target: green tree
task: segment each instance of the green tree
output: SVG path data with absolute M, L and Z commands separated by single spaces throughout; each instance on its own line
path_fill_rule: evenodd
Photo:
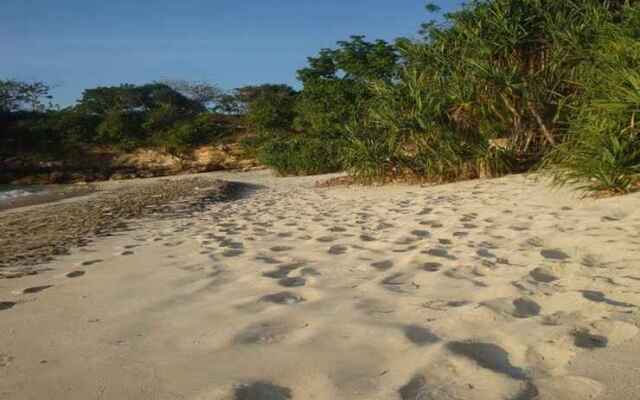
M 297 92 L 289 86 L 282 84 L 265 84 L 257 86 L 247 86 L 239 88 L 234 91 L 236 97 L 245 111 L 246 119 L 250 127 L 258 133 L 281 132 L 291 131 L 295 114 L 294 110 L 297 96 Z
M 223 90 L 216 85 L 206 82 L 193 82 L 185 80 L 163 80 L 158 83 L 166 85 L 177 92 L 194 101 L 201 105 L 204 108 L 214 110 L 218 108 L 221 100 L 225 94 Z
M 50 87 L 42 82 L 24 82 L 13 80 L 0 80 L 0 113 L 9 113 L 21 110 L 29 110 L 35 112 L 42 112 L 46 109 L 47 105 L 45 101 L 51 100 L 50 91 Z
M 160 83 L 154 83 L 140 86 L 127 84 L 111 87 L 101 87 L 85 90 L 76 108 L 77 112 L 92 116 L 98 116 L 102 121 L 96 131 L 98 139 L 101 143 L 119 145 L 126 148 L 141 144 L 155 135 L 160 135 L 165 130 L 182 121 L 194 118 L 200 113 L 206 110 L 203 104 L 180 93 L 167 85 Z
M 368 83 L 380 80 L 388 82 L 392 80 L 397 70 L 398 55 L 394 46 L 382 40 L 367 42 L 363 36 L 352 36 L 349 41 L 339 41 L 336 49 L 322 49 L 317 56 L 308 58 L 308 66 L 298 71 L 298 79 L 304 84 L 296 109 L 298 115 L 297 124 L 300 129 L 310 133 L 340 136 L 346 133 L 348 124 L 360 118 L 366 108 L 371 95 Z

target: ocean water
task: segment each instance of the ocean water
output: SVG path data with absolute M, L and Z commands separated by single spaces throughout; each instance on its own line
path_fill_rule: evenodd
M 42 191 L 43 190 L 41 187 L 31 186 L 24 186 L 4 185 L 0 185 L 0 202 L 6 201 L 20 197 L 29 196 Z

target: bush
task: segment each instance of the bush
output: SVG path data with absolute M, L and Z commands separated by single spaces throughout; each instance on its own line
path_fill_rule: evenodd
M 101 144 L 106 144 L 114 146 L 124 150 L 130 150 L 142 144 L 145 138 L 144 131 L 142 127 L 143 121 L 143 117 L 138 113 L 130 113 L 114 112 L 108 114 L 103 118 L 101 123 L 97 126 L 96 133 L 97 142 Z
M 245 157 L 250 158 L 257 158 L 260 147 L 268 141 L 272 140 L 273 136 L 268 134 L 253 134 L 255 135 L 246 136 L 240 139 L 239 143 Z
M 74 110 L 65 110 L 58 112 L 51 112 L 49 117 L 47 123 L 54 130 L 59 133 L 65 145 L 70 146 L 79 146 L 83 144 L 91 144 L 96 142 L 96 131 L 101 121 L 98 116 L 78 112 Z
M 626 77 L 617 84 L 610 82 L 611 87 L 603 88 L 593 100 L 583 106 L 578 115 L 571 123 L 571 135 L 567 142 L 557 148 L 546 160 L 556 183 L 577 185 L 582 189 L 600 192 L 626 193 L 640 188 L 640 126 L 635 121 L 640 105 L 640 74 L 636 71 L 611 71 L 605 80 L 611 81 L 622 75 Z
M 324 138 L 317 136 L 291 135 L 283 135 L 270 138 L 260 145 L 257 151 L 258 160 L 263 164 L 273 168 L 281 175 L 308 175 L 335 172 L 341 169 L 339 157 L 340 140 Z
M 396 72 L 398 56 L 395 47 L 382 40 L 372 42 L 366 41 L 364 36 L 352 36 L 350 40 L 337 42 L 337 49 L 322 49 L 317 56 L 308 58 L 308 66 L 298 71 L 298 79 L 304 84 L 296 105 L 296 116 L 294 124 L 298 130 L 315 135 L 330 135 L 334 137 L 343 137 L 347 132 L 348 124 L 355 122 L 365 113 L 370 98 L 369 81 L 378 80 L 387 82 L 392 80 Z
M 295 90 L 288 86 L 284 85 L 269 85 L 253 86 L 238 89 L 238 96 L 243 99 L 246 105 L 246 118 L 249 125 L 255 132 L 261 134 L 271 132 L 286 132 L 291 131 L 295 114 L 294 109 L 297 97 Z
M 182 155 L 197 146 L 208 144 L 221 139 L 233 131 L 233 128 L 226 119 L 218 117 L 212 114 L 202 113 L 193 119 L 181 122 L 155 136 L 153 139 L 154 144 L 161 146 L 168 152 L 175 155 Z
M 583 89 L 578 106 L 569 121 L 565 141 L 548 155 L 544 163 L 558 184 L 574 184 L 585 190 L 624 193 L 640 188 L 640 125 L 636 122 L 640 108 L 640 27 L 640 7 L 626 7 L 622 19 L 609 23 L 605 32 L 593 45 L 589 54 L 592 62 L 581 71 L 579 83 Z
M 499 175 L 529 168 L 550 153 L 545 164 L 553 167 L 557 183 L 586 182 L 585 188 L 627 191 L 638 186 L 638 129 L 635 119 L 640 107 L 640 61 L 640 7 L 638 2 L 587 0 L 579 2 L 544 0 L 488 0 L 470 2 L 460 10 L 446 15 L 446 24 L 426 23 L 423 28 L 423 40 L 400 39 L 395 43 L 401 57 L 395 79 L 366 79 L 368 91 L 364 111 L 340 121 L 349 133 L 343 153 L 344 164 L 353 175 L 362 180 L 383 180 L 390 176 L 409 175 L 435 182 Z M 329 110 L 335 109 L 341 102 L 332 100 L 322 104 Z M 307 84 L 300 97 L 306 98 Z
M 382 134 L 373 130 L 367 130 L 366 133 L 354 134 L 349 135 L 345 141 L 340 151 L 341 160 L 345 168 L 353 177 L 362 182 L 367 183 L 383 180 L 386 178 L 398 175 L 399 160 L 397 158 L 397 148 L 396 143 L 392 140 L 394 136 Z

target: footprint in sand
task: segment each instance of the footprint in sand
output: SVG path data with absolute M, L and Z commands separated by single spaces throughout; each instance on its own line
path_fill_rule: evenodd
M 606 336 L 594 334 L 586 329 L 579 329 L 571 333 L 573 334 L 574 340 L 574 345 L 580 348 L 589 349 L 602 348 L 607 347 L 608 343 L 608 339 Z
M 497 256 L 493 253 L 489 251 L 489 250 L 485 248 L 481 248 L 476 251 L 476 254 L 481 257 L 486 258 L 497 258 Z
M 395 241 L 394 244 L 401 245 L 409 245 L 415 242 L 416 242 L 417 239 L 414 237 L 403 237 L 405 238 L 401 238 Z
M 318 242 L 327 243 L 332 242 L 336 240 L 337 240 L 337 238 L 333 236 L 321 236 L 323 237 L 319 237 L 316 239 Z
M 443 266 L 443 264 L 435 262 L 425 262 L 420 268 L 425 271 L 430 272 L 436 272 L 440 271 Z
M 364 241 L 365 242 L 372 242 L 378 240 L 378 239 L 370 235 L 365 234 L 361 234 L 363 235 L 360 235 L 360 240 Z
M 262 275 L 265 277 L 275 279 L 281 279 L 287 277 L 289 273 L 301 267 L 305 264 L 299 263 L 294 263 L 290 264 L 279 266 L 276 270 L 264 272 Z
M 435 257 L 445 258 L 451 260 L 456 260 L 456 257 L 449 254 L 447 249 L 439 248 L 434 248 L 428 250 L 424 252 L 422 252 Z
M 432 212 L 433 210 L 433 208 L 424 208 L 419 212 L 418 211 L 417 215 L 426 215 Z
M 279 285 L 285 287 L 300 287 L 305 286 L 307 280 L 301 277 L 288 277 L 286 278 L 280 279 L 278 282 Z
M 410 233 L 413 235 L 421 239 L 429 238 L 431 235 L 429 231 L 425 230 L 414 230 Z
M 275 252 L 284 252 L 289 251 L 293 249 L 293 247 L 287 246 L 274 246 L 270 248 L 270 251 Z
M 258 256 L 255 258 L 257 261 L 261 261 L 264 262 L 268 264 L 278 264 L 282 263 L 281 261 L 269 256 Z
M 252 383 L 235 386 L 233 400 L 288 400 L 292 399 L 292 393 L 289 388 L 278 386 L 268 382 L 254 382 Z
M 522 297 L 517 299 L 503 298 L 498 298 L 482 302 L 481 305 L 482 305 L 498 313 L 510 315 L 516 318 L 521 318 L 521 319 L 534 317 L 540 314 L 541 309 L 540 305 L 533 300 Z
M 244 251 L 240 249 L 227 249 L 229 250 L 225 250 L 222 254 L 224 257 L 228 257 L 228 258 L 240 256 L 240 255 L 244 254 Z
M 219 246 L 222 247 L 233 249 L 243 249 L 244 247 L 243 243 L 234 241 L 229 239 L 225 239 L 219 243 Z
M 305 267 L 307 268 L 304 268 L 300 271 L 301 275 L 305 276 L 309 276 L 316 277 L 323 275 L 322 274 L 313 268 L 309 267 Z
M 515 310 L 512 315 L 517 318 L 528 318 L 539 315 L 541 309 L 540 305 L 532 300 L 524 298 L 519 298 L 512 301 L 515 308 Z
M 85 275 L 85 271 L 80 270 L 76 270 L 68 273 L 65 276 L 68 278 L 76 278 Z
M 550 283 L 558 280 L 559 278 L 552 273 L 552 272 L 544 268 L 540 267 L 531 271 L 529 274 L 535 281 L 545 283 Z
M 412 275 L 404 273 L 396 273 L 384 278 L 381 282 L 384 288 L 393 292 L 400 293 L 406 293 L 412 291 L 419 288 L 419 285 L 415 284 L 412 280 Z
M 532 237 L 528 239 L 527 239 L 524 244 L 527 246 L 534 247 L 543 247 L 544 245 L 544 241 L 542 238 L 536 237 Z
M 406 384 L 399 389 L 398 392 L 402 400 L 413 400 L 430 399 L 428 391 L 427 383 L 425 378 L 420 375 L 416 375 Z
M 491 343 L 487 343 L 470 341 L 463 342 L 457 341 L 446 344 L 447 349 L 456 355 L 464 357 L 473 361 L 481 367 L 485 368 L 497 373 L 502 374 L 517 380 L 525 380 L 527 376 L 524 370 L 511 364 L 509 357 L 509 353 L 499 346 Z
M 238 334 L 233 340 L 234 343 L 245 345 L 262 345 L 276 343 L 283 340 L 289 330 L 287 324 L 280 322 L 263 322 L 251 325 Z
M 332 255 L 342 255 L 346 253 L 348 249 L 349 248 L 343 245 L 334 245 L 329 248 L 328 253 Z
M 265 302 L 269 302 L 277 304 L 283 304 L 290 305 L 300 303 L 306 300 L 302 297 L 290 292 L 278 292 L 280 293 L 270 294 L 264 296 L 259 300 Z
M 392 268 L 394 264 L 393 261 L 389 260 L 385 260 L 383 261 L 375 262 L 370 264 L 371 266 L 372 267 L 380 271 L 384 271 L 388 270 Z
M 450 301 L 446 303 L 446 306 L 456 308 L 462 307 L 473 303 L 469 302 L 471 301 L 462 300 L 459 300 L 455 301 Z
M 436 343 L 441 339 L 427 328 L 417 325 L 408 325 L 403 328 L 403 330 L 406 338 L 416 345 L 423 346 Z
M 562 261 L 566 260 L 570 258 L 570 256 L 563 251 L 558 249 L 543 249 L 540 253 L 544 258 L 556 261 Z
M 22 291 L 23 294 L 31 294 L 38 293 L 47 289 L 53 287 L 53 285 L 41 285 L 43 286 L 39 286 L 31 287 L 27 288 Z
M 635 307 L 635 305 L 629 303 L 621 302 L 609 299 L 602 292 L 589 290 L 584 290 L 580 292 L 582 293 L 583 297 L 591 301 L 601 303 L 605 303 L 609 305 L 620 307 L 627 307 L 625 308 Z
M 85 261 L 80 264 L 83 266 L 90 266 L 104 261 L 101 259 L 94 259 L 96 260 L 91 260 Z
M 581 263 L 583 265 L 590 268 L 602 268 L 604 263 L 603 263 L 599 257 L 592 255 L 587 255 L 582 258 Z

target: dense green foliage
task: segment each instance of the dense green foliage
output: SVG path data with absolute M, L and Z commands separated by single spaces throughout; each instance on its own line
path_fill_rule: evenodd
M 243 87 L 227 93 L 209 84 L 178 81 L 88 89 L 76 106 L 61 111 L 46 111 L 47 85 L 0 81 L 0 119 L 3 149 L 43 151 L 86 144 L 111 145 L 127 149 L 142 145 L 157 145 L 177 154 L 199 144 L 217 140 L 237 128 L 253 133 L 241 142 L 246 151 L 283 174 L 304 174 L 345 170 L 361 181 L 383 181 L 390 178 L 408 178 L 439 182 L 496 175 L 542 168 L 560 184 L 575 184 L 593 191 L 626 192 L 640 188 L 640 128 L 636 120 L 640 107 L 640 1 L 632 0 L 473 0 L 454 12 L 423 24 L 418 39 L 398 38 L 393 44 L 356 35 L 308 59 L 308 65 L 298 71 L 300 92 L 286 85 L 270 84 Z M 427 11 L 438 12 L 436 7 L 428 4 Z
M 395 48 L 382 40 L 368 42 L 361 36 L 354 36 L 348 41 L 339 41 L 337 49 L 322 49 L 316 57 L 309 57 L 309 66 L 298 71 L 298 77 L 303 85 L 303 90 L 297 95 L 295 104 L 290 117 L 294 128 L 305 135 L 289 135 L 290 144 L 286 146 L 287 136 L 278 135 L 270 141 L 261 141 L 260 160 L 283 174 L 301 174 L 314 172 L 332 172 L 342 169 L 341 154 L 349 130 L 348 125 L 361 119 L 365 115 L 373 94 L 369 85 L 370 80 L 390 82 L 395 73 L 398 58 Z M 282 131 L 268 127 L 262 131 Z M 291 156 L 292 160 L 287 162 L 286 158 Z
M 603 40 L 616 43 L 631 32 L 611 37 L 623 21 L 639 10 L 605 1 L 496 0 L 472 2 L 460 11 L 446 15 L 447 24 L 425 24 L 423 28 L 424 39 L 419 41 L 399 40 L 397 45 L 402 56 L 399 77 L 392 82 L 371 81 L 376 99 L 351 136 L 346 166 L 358 177 L 379 178 L 390 173 L 403 174 L 407 173 L 433 181 L 442 181 L 496 175 L 525 169 L 538 162 L 563 142 L 568 150 L 573 147 L 576 120 L 588 85 L 588 76 L 606 71 L 614 75 L 623 72 L 619 64 L 606 68 L 594 64 L 593 44 Z M 632 153 L 619 149 L 612 157 L 634 158 Z M 619 145 L 630 151 L 631 142 L 623 141 Z M 611 56 L 607 51 L 600 57 L 607 58 Z M 583 178 L 603 178 L 595 175 Z M 637 43 L 638 37 L 629 39 Z
M 297 97 L 297 92 L 292 88 L 286 85 L 265 84 L 258 86 L 247 86 L 234 90 L 235 96 L 246 116 L 247 122 L 254 132 L 260 134 L 272 132 L 286 132 L 292 129 L 295 114 L 294 109 Z
M 590 63 L 584 66 L 579 76 L 580 95 L 566 130 L 567 139 L 547 156 L 546 163 L 557 183 L 579 184 L 582 188 L 599 191 L 627 192 L 638 188 L 640 180 L 640 127 L 636 121 L 637 115 L 640 111 L 640 6 L 631 7 L 627 6 L 614 22 L 605 24 L 606 34 L 599 35 L 590 48 Z
M 0 85 L 0 96 L 3 100 L 3 111 L 0 116 L 2 130 L 0 155 L 12 155 L 26 153 L 58 156 L 79 151 L 86 147 L 107 146 L 122 150 L 130 150 L 142 146 L 155 146 L 177 155 L 186 152 L 195 146 L 212 142 L 234 131 L 238 123 L 231 118 L 210 110 L 209 106 L 215 101 L 216 89 L 203 84 L 173 83 L 180 91 L 164 83 L 155 83 L 144 85 L 123 85 L 112 87 L 100 87 L 86 90 L 75 106 L 60 110 L 44 107 L 41 100 L 48 97 L 48 88 L 42 84 L 30 84 L 8 81 Z
M 426 22 L 418 40 L 400 39 L 392 46 L 380 41 L 371 43 L 354 36 L 350 42 L 340 42 L 335 50 L 326 49 L 309 59 L 309 66 L 298 72 L 303 88 L 299 96 L 296 121 L 302 130 L 312 135 L 324 135 L 325 141 L 339 140 L 341 165 L 357 178 L 366 181 L 408 176 L 435 182 L 498 175 L 544 166 L 559 183 L 576 183 L 593 190 L 629 191 L 640 186 L 640 152 L 636 114 L 640 109 L 640 49 L 640 6 L 637 1 L 609 0 L 561 1 L 557 0 L 474 0 L 455 12 L 443 16 L 444 23 Z
M 333 136 L 341 136 L 347 132 L 346 123 L 360 119 L 366 109 L 371 93 L 368 83 L 373 80 L 390 81 L 396 68 L 397 56 L 395 49 L 384 41 L 368 42 L 361 36 L 353 36 L 350 41 L 340 41 L 337 49 L 324 49 L 315 57 L 309 57 L 309 66 L 298 71 L 298 77 L 304 86 L 298 103 L 296 124 L 301 130 L 314 134 Z
M 46 106 L 42 101 L 51 99 L 49 92 L 50 88 L 45 84 L 41 82 L 36 82 L 30 83 L 11 80 L 0 80 L 0 114 L 5 114 L 18 111 L 23 108 L 28 107 L 33 111 L 43 110 Z
M 340 163 L 338 160 L 338 153 L 340 148 L 339 141 L 333 140 L 326 141 L 323 137 L 308 135 L 294 135 L 292 136 L 277 136 L 263 142 L 257 152 L 258 160 L 262 163 L 270 166 L 276 169 L 281 175 L 307 175 L 333 172 L 340 169 Z

